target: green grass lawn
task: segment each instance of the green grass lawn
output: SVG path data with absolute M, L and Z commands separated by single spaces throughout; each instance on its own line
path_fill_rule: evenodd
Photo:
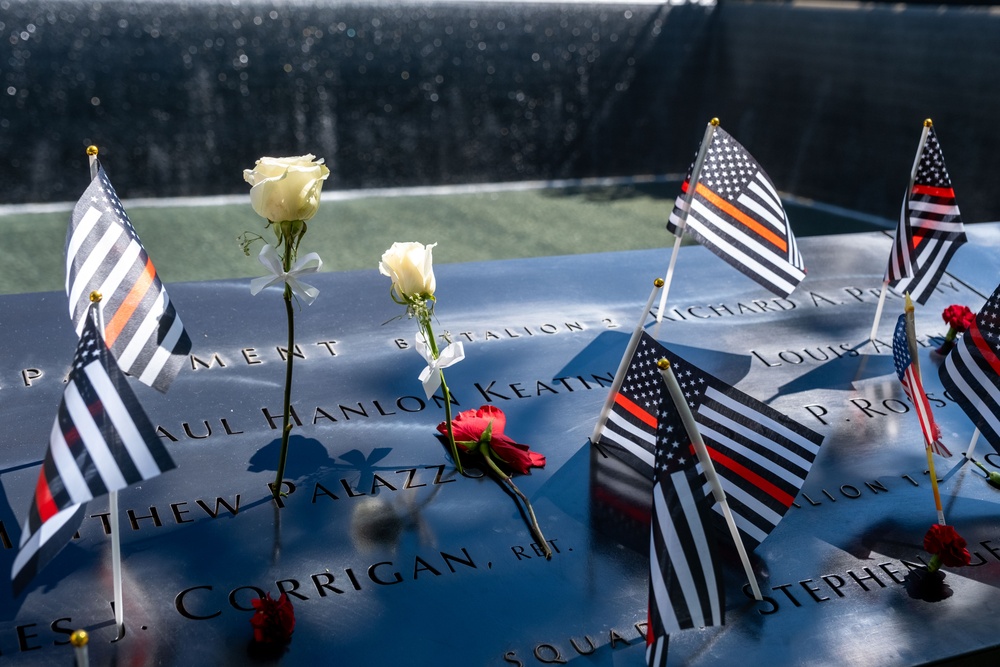
M 436 264 L 639 249 L 664 248 L 665 259 L 674 240 L 664 227 L 678 189 L 676 183 L 651 183 L 524 189 L 483 189 L 435 194 L 375 194 L 326 199 L 310 224 L 300 252 L 319 252 L 326 272 L 376 267 L 383 251 L 396 241 L 438 242 L 434 255 Z M 237 238 L 246 231 L 264 234 L 264 221 L 253 212 L 247 195 L 245 203 L 192 206 L 177 200 L 164 200 L 153 205 L 124 201 L 127 211 L 164 282 L 214 280 L 262 275 L 262 269 L 254 257 L 244 256 Z M 0 264 L 0 294 L 62 290 L 64 278 L 64 244 L 70 211 L 26 212 L 24 207 L 0 207 L 0 227 L 3 231 L 5 261 Z M 797 236 L 872 229 L 871 225 L 805 210 L 788 212 Z

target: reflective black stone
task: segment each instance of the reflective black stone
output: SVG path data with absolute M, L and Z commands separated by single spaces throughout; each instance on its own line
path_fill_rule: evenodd
M 560 658 L 595 665 L 642 665 L 647 593 L 648 486 L 612 457 L 604 458 L 587 443 L 630 330 L 668 253 L 664 250 L 439 266 L 438 326 L 466 344 L 467 359 L 447 371 L 461 410 L 492 402 L 508 414 L 507 434 L 548 456 L 546 468 L 518 478 L 556 552 L 551 562 L 540 558 L 514 500 L 490 478 L 456 477 L 434 430 L 444 411 L 424 399 L 417 378 L 423 362 L 411 348 L 415 326 L 388 297 L 388 280 L 373 271 L 319 274 L 313 281 L 322 291 L 317 303 L 297 313 L 297 340 L 304 358 L 297 360 L 292 403 L 303 426 L 294 430 L 287 474 L 289 494 L 278 507 L 267 492 L 276 464 L 277 434 L 266 416 L 280 414 L 284 315 L 277 289 L 251 298 L 246 281 L 170 285 L 171 294 L 194 342 L 194 359 L 165 396 L 136 384 L 136 392 L 166 440 L 179 468 L 121 494 L 127 637 L 113 645 L 109 541 L 101 523 L 107 500 L 92 502 L 78 540 L 73 541 L 18 600 L 0 586 L 0 652 L 12 666 L 70 661 L 67 631 L 83 626 L 91 632 L 91 664 L 247 664 L 251 600 L 258 591 L 290 591 L 299 621 L 284 660 L 290 664 L 537 665 Z M 801 246 L 810 274 L 789 300 L 777 300 L 701 247 L 683 248 L 660 338 L 676 352 L 826 435 L 824 445 L 797 504 L 752 557 L 767 600 L 757 604 L 743 594 L 744 577 L 737 563 L 726 564 L 727 625 L 671 637 L 671 665 L 806 664 L 917 665 L 995 646 L 1000 527 L 995 518 L 999 492 L 957 459 L 938 461 L 947 518 L 969 541 L 974 566 L 947 570 L 938 591 L 919 585 L 905 563 L 920 565 L 923 534 L 936 519 L 919 428 L 893 372 L 890 351 L 866 342 L 891 240 L 881 233 L 804 239 Z M 0 364 L 0 405 L 7 434 L 0 460 L 0 571 L 8 573 L 27 508 L 74 346 L 63 294 L 51 293 L 0 298 L 4 354 Z M 917 311 L 920 358 L 946 444 L 959 453 L 967 447 L 973 427 L 955 403 L 942 395 L 931 350 L 944 331 L 939 312 L 953 302 L 977 309 L 996 285 L 1000 227 L 973 227 L 938 295 Z M 903 300 L 889 298 L 877 338 L 887 343 Z M 976 455 L 995 469 L 1000 458 L 981 442 Z

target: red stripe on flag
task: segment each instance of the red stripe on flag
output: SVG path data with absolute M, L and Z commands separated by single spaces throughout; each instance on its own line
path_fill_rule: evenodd
M 39 516 L 42 522 L 46 521 L 59 512 L 59 510 L 52 496 L 45 473 L 43 466 L 35 492 L 35 504 L 38 510 Z
M 973 322 L 972 326 L 968 329 L 966 335 L 970 336 L 976 348 L 981 354 L 986 362 L 990 365 L 994 372 L 1000 374 L 1000 360 L 983 337 L 978 327 L 978 322 Z
M 615 402 L 639 420 L 651 427 L 655 429 L 657 426 L 657 419 L 652 415 L 623 395 L 619 392 L 615 397 Z
M 943 198 L 950 198 L 954 199 L 955 195 L 953 188 L 942 188 L 924 185 L 915 184 L 912 190 L 913 194 L 917 194 L 926 195 Z
M 75 425 L 71 428 L 63 432 L 63 437 L 66 442 L 68 447 L 72 447 L 82 440 L 79 431 Z M 103 413 L 103 403 L 99 398 L 87 406 L 88 411 L 95 420 L 98 415 Z
M 156 277 L 156 272 L 151 260 L 147 258 L 147 262 L 142 273 L 137 280 L 110 322 L 106 323 L 104 335 L 107 346 L 111 348 L 125 327 Z
M 699 182 L 694 191 L 703 197 L 714 206 L 750 229 L 759 236 L 768 241 L 783 252 L 787 252 L 787 242 L 782 238 L 753 218 L 744 213 L 740 210 Z
M 785 492 L 759 475 L 750 470 L 738 462 L 722 453 L 710 447 L 706 447 L 713 462 L 717 463 L 730 470 L 776 500 L 787 508 L 794 502 L 794 497 Z

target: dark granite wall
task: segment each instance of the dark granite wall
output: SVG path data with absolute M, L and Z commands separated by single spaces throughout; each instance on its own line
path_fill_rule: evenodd
M 333 170 L 332 188 L 354 188 L 684 172 L 709 117 L 715 116 L 757 156 L 782 191 L 891 218 L 897 211 L 924 117 L 933 116 L 965 216 L 970 221 L 1000 219 L 992 188 L 999 145 L 991 124 L 1000 109 L 1000 16 L 981 8 L 866 4 L 859 9 L 806 8 L 779 3 L 720 2 L 717 6 L 507 4 L 338 4 L 314 2 L 104 2 L 0 0 L 0 178 L 0 203 L 71 200 L 86 183 L 84 146 L 97 142 L 118 189 L 127 197 L 245 192 L 240 171 L 260 155 L 311 152 L 327 157 Z

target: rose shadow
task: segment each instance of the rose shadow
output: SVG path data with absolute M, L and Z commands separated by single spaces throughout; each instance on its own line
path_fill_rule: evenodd
M 949 598 L 954 594 L 953 590 L 945 581 L 946 573 L 940 570 L 930 572 L 924 568 L 919 568 L 910 571 L 904 579 L 904 586 L 910 598 L 931 602 L 939 602 Z

